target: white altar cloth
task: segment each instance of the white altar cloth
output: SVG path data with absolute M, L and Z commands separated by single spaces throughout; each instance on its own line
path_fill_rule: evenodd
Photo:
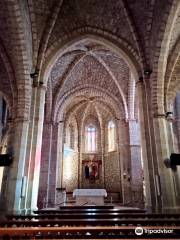
M 76 204 L 80 205 L 85 204 L 102 205 L 104 205 L 104 197 L 107 197 L 107 193 L 105 189 L 75 189 L 73 192 L 73 197 L 76 197 Z
M 105 189 L 75 189 L 73 192 L 73 197 L 78 196 L 100 196 L 107 197 L 107 193 Z

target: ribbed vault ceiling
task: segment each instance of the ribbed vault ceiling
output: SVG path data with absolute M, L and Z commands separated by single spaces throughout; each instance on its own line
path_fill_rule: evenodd
M 123 58 L 103 45 L 86 39 L 79 42 L 68 48 L 58 59 L 54 65 L 51 71 L 49 79 L 49 86 L 52 86 L 49 89 L 49 94 L 52 93 L 53 98 L 60 101 L 63 96 L 74 89 L 78 87 L 95 86 L 105 90 L 110 94 L 116 98 L 121 102 L 123 101 L 122 98 L 126 102 L 128 98 L 128 93 L 130 74 L 130 70 L 127 64 L 123 59 Z M 86 109 L 88 102 L 82 104 Z M 97 103 L 96 108 L 98 108 Z

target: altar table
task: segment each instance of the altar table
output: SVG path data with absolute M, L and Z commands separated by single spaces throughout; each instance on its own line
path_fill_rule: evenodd
M 76 204 L 79 205 L 87 204 L 88 205 L 104 205 L 104 197 L 107 197 L 107 193 L 105 189 L 75 189 L 73 192 L 73 197 L 76 197 Z

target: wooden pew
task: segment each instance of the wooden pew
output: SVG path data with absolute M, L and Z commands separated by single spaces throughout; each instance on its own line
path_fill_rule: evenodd
M 145 228 L 150 226 L 154 228 L 173 228 L 175 225 L 178 230 L 180 227 L 180 214 L 154 214 L 146 213 L 138 209 L 123 209 L 115 207 L 113 208 L 89 208 L 85 208 L 65 208 L 56 210 L 48 209 L 36 211 L 36 214 L 23 216 L 17 215 L 10 215 L 6 216 L 6 220 L 1 221 L 0 224 L 3 236 L 10 236 L 12 232 L 16 230 L 14 237 L 19 237 L 19 239 L 27 238 L 40 239 L 54 238 L 63 239 L 70 239 L 74 238 L 83 239 L 81 238 L 88 239 L 88 238 L 95 239 L 96 237 L 104 239 L 105 238 L 111 239 L 113 234 L 113 238 L 125 236 L 125 229 L 128 234 L 130 233 L 130 240 L 134 233 L 134 229 L 132 227 L 142 226 Z M 85 235 L 85 231 L 90 228 L 88 232 L 92 230 L 89 235 Z M 113 229 L 120 227 L 117 232 Z M 102 229 L 97 231 L 93 229 Z M 178 236 L 180 236 L 180 232 L 178 232 Z M 103 230 L 107 228 L 107 231 Z M 9 232 L 11 228 L 11 232 Z M 169 235 L 169 239 L 171 239 Z
M 50 219 L 38 220 L 39 219 L 31 220 L 9 220 L 0 222 L 0 227 L 14 227 L 12 226 L 21 227 L 31 227 L 29 226 L 36 227 L 45 227 L 49 226 L 53 227 L 58 226 L 131 226 L 129 225 L 138 226 L 138 225 L 145 226 L 157 226 L 161 225 L 172 226 L 180 226 L 180 219 L 173 219 L 175 220 L 169 219 L 146 219 L 146 220 L 142 218 L 140 219 L 130 219 L 114 218 L 108 219 L 110 218 L 98 218 L 100 219 L 94 218 L 86 218 L 78 219 L 75 218 L 71 219 L 59 219 L 61 220 L 54 219 L 48 220 Z
M 109 240 L 114 239 L 145 239 L 147 240 L 148 238 L 144 236 L 146 238 L 139 238 L 135 233 L 135 228 L 137 228 L 133 226 L 127 227 L 126 226 L 120 227 L 105 227 L 101 226 L 102 227 L 47 227 L 33 227 L 29 228 L 25 227 L 13 228 L 0 228 L 0 237 L 17 237 L 15 238 L 16 240 L 19 236 L 20 238 L 18 239 L 23 239 L 24 237 L 34 239 L 52 239 L 52 237 L 60 239 L 72 239 L 76 238 L 81 239 L 109 239 Z M 166 227 L 166 230 L 173 230 L 174 233 L 168 234 L 167 232 L 165 236 L 166 238 L 167 239 L 177 239 L 180 235 L 180 227 L 174 226 L 172 227 Z M 143 227 L 144 231 L 147 229 L 150 230 L 155 230 L 164 229 L 164 226 L 154 227 L 156 226 L 151 226 L 147 227 Z M 151 234 L 151 240 L 153 236 L 157 238 L 158 240 L 157 235 Z
M 69 209 L 71 208 L 61 209 L 43 209 L 34 211 L 35 214 L 51 214 L 68 213 L 84 213 L 91 212 L 108 213 L 112 213 L 116 212 L 123 213 L 144 213 L 147 211 L 143 209 L 123 209 L 119 208 L 105 209 L 89 208 L 85 207 L 87 208 L 80 209 L 82 208 L 77 208 Z
M 127 219 L 145 219 L 143 220 L 150 219 L 157 219 L 155 220 L 162 219 L 172 219 L 170 220 L 176 219 L 180 219 L 180 214 L 155 214 L 131 213 L 124 213 L 114 212 L 109 213 L 89 212 L 73 213 L 61 212 L 63 213 L 55 214 L 44 214 L 24 215 L 8 215 L 7 214 L 6 219 L 11 220 L 22 220 L 29 219 L 27 220 L 36 219 L 50 219 L 48 220 L 55 219 L 69 219 L 74 218 L 78 219 L 85 218 L 97 218 L 95 219 L 102 218 L 115 218 L 115 217 Z

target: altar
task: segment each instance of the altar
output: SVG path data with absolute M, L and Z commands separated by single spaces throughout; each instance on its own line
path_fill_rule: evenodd
M 107 193 L 105 189 L 75 189 L 73 192 L 73 197 L 77 198 L 76 199 L 76 204 L 79 205 L 87 204 L 88 205 L 104 205 L 104 197 L 107 197 Z

